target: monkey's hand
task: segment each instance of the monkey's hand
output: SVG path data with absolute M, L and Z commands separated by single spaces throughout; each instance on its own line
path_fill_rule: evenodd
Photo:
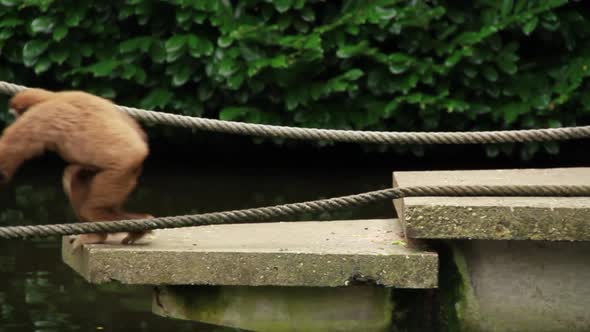
M 134 244 L 140 241 L 142 242 L 146 241 L 148 242 L 154 239 L 155 235 L 153 231 L 149 230 L 148 231 L 140 232 L 132 232 L 128 233 L 124 239 L 122 239 L 121 244 L 127 245 Z
M 136 243 L 141 240 L 147 240 L 148 242 L 154 239 L 156 234 L 151 230 L 146 231 L 134 232 L 129 232 L 126 237 L 122 239 L 121 243 L 127 245 Z M 152 215 L 148 214 L 131 213 L 127 213 L 126 217 L 129 219 L 145 219 L 154 218 Z
M 71 251 L 72 253 L 76 251 L 86 244 L 90 244 L 103 243 L 106 239 L 107 235 L 100 233 L 98 234 L 91 233 L 87 234 L 83 234 L 72 236 L 70 236 L 69 240 L 71 244 Z
M 82 246 L 79 243 L 79 241 L 77 241 L 78 235 L 69 235 L 68 237 L 68 241 L 71 246 L 70 251 L 73 252 L 74 252 Z

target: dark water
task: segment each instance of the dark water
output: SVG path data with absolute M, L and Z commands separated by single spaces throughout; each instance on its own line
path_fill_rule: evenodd
M 151 313 L 151 289 L 147 287 L 123 286 L 115 284 L 103 286 L 88 284 L 61 261 L 59 239 L 54 238 L 0 241 L 0 331 L 14 332 L 35 331 L 43 332 L 68 331 L 231 331 L 231 329 L 161 318 Z M 199 169 L 196 165 L 175 166 L 147 166 L 138 189 L 129 203 L 130 208 L 160 216 L 226 210 L 292 202 L 352 193 L 387 187 L 391 181 L 389 172 L 384 170 L 368 173 L 361 171 L 303 171 L 251 168 L 238 170 L 213 168 Z M 35 163 L 19 174 L 11 186 L 0 191 L 0 225 L 47 224 L 74 220 L 60 186 L 61 168 L 57 165 L 47 169 L 44 163 Z M 392 217 L 391 204 L 385 202 L 354 211 L 348 211 L 323 218 Z

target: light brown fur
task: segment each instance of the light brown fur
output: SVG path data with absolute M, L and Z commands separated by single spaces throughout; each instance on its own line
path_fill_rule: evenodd
M 24 162 L 47 151 L 55 152 L 71 165 L 64 172 L 64 188 L 80 221 L 101 221 L 144 218 L 150 215 L 124 212 L 122 206 L 131 192 L 135 188 L 142 165 L 149 152 L 145 133 L 132 118 L 116 109 L 113 103 L 105 99 L 80 91 L 54 92 L 38 89 L 28 89 L 14 96 L 10 102 L 10 108 L 15 110 L 17 117 L 16 121 L 5 129 L 0 139 L 0 181 L 9 181 Z M 103 242 L 107 234 L 86 234 L 77 238 L 75 245 Z

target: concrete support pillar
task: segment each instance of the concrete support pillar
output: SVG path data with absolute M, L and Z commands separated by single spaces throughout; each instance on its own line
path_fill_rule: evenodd
M 453 241 L 453 259 L 461 277 L 462 285 L 441 285 L 441 287 L 457 287 L 461 290 L 455 306 L 462 331 L 510 331 L 527 332 L 590 331 L 590 242 L 512 241 L 477 241 Z
M 160 286 L 154 291 L 153 312 L 162 316 L 228 326 L 257 331 L 289 332 L 301 331 L 380 332 L 389 330 L 393 311 L 390 288 L 367 285 L 341 287 L 284 287 L 262 286 L 257 287 L 237 286 Z

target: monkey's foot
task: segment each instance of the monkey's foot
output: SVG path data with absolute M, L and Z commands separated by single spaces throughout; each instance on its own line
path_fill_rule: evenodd
M 72 245 L 71 251 L 73 252 L 77 250 L 86 244 L 91 244 L 102 243 L 107 239 L 107 234 L 101 233 L 90 233 L 88 234 L 82 234 L 75 236 L 70 236 L 69 240 Z
M 141 240 L 146 240 L 150 241 L 154 239 L 155 237 L 155 233 L 151 230 L 147 230 L 149 231 L 139 232 L 131 232 L 127 234 L 125 238 L 122 239 L 121 243 L 126 245 L 133 244 Z
M 121 242 L 121 243 L 126 245 L 133 244 L 141 240 L 145 240 L 152 241 L 155 236 L 153 230 L 146 230 L 148 231 L 129 232 Z M 126 212 L 126 219 L 147 219 L 154 218 L 154 216 L 149 214 L 141 213 L 134 213 Z
M 147 219 L 154 218 L 154 216 L 150 214 L 140 213 L 136 213 L 126 212 L 124 215 L 124 219 Z

